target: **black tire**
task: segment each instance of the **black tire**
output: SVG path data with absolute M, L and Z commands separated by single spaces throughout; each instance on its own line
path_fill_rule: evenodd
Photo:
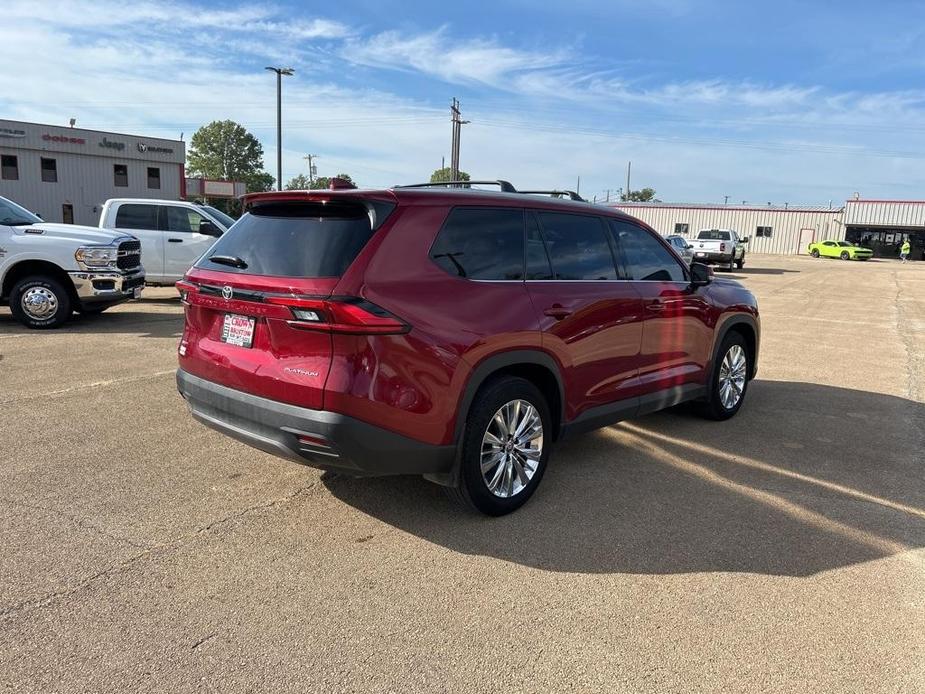
M 850 258 L 850 253 L 846 251 L 844 251 L 840 254 L 840 258 L 845 261 L 849 260 Z
M 552 422 L 547 402 L 538 388 L 530 382 L 519 377 L 505 376 L 489 382 L 481 388 L 470 407 L 463 436 L 459 475 L 456 486 L 447 490 L 451 497 L 469 508 L 490 516 L 501 516 L 514 511 L 528 501 L 540 483 L 546 468 L 552 444 Z M 534 407 L 542 423 L 543 443 L 539 460 L 531 478 L 518 492 L 506 497 L 498 496 L 489 489 L 488 483 L 483 477 L 481 466 L 483 439 L 495 415 L 506 404 L 519 400 L 524 401 Z
M 820 256 L 818 249 L 813 249 L 810 254 L 813 258 L 817 258 L 817 260 Z
M 57 279 L 41 276 L 31 276 L 23 279 L 15 284 L 10 294 L 9 305 L 14 318 L 22 324 L 31 329 L 51 329 L 58 328 L 66 322 L 71 314 L 71 298 L 65 287 Z M 23 298 L 31 293 L 38 298 L 54 304 L 54 308 L 44 317 L 29 312 L 22 306 Z
M 699 403 L 700 414 L 706 418 L 718 421 L 726 420 L 734 416 L 739 411 L 746 397 L 752 365 L 751 358 L 744 337 L 738 332 L 732 331 L 725 336 L 718 351 L 712 374 L 708 399 L 703 402 Z M 720 391 L 721 375 L 724 360 L 734 347 L 738 347 L 744 352 L 745 360 L 745 378 L 738 399 L 733 406 L 728 407 L 723 403 Z
M 744 266 L 745 261 L 744 260 L 744 256 L 740 259 L 735 262 L 737 269 L 741 270 Z

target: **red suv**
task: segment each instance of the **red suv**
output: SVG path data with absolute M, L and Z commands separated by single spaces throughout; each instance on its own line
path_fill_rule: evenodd
M 756 298 L 733 280 L 714 280 L 709 268 L 695 263 L 690 269 L 658 234 L 631 216 L 555 192 L 549 197 L 520 193 L 500 180 L 501 191 L 428 184 L 373 191 L 348 189 L 250 194 L 244 198 L 246 213 L 196 264 L 178 285 L 186 310 L 185 328 L 179 347 L 178 388 L 197 420 L 264 451 L 314 466 L 355 475 L 418 474 L 447 487 L 464 502 L 487 514 L 502 515 L 523 505 L 540 483 L 554 443 L 565 437 L 695 399 L 710 418 L 725 419 L 737 413 L 756 370 L 760 332 Z

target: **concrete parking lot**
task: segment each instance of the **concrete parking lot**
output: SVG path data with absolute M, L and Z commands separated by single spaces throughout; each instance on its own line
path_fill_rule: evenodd
M 173 290 L 148 289 L 144 299 L 54 332 L 26 332 L 0 309 L 0 684 L 16 692 L 351 691 L 465 692 L 924 691 L 925 676 L 925 263 L 863 263 L 756 256 L 735 276 L 757 293 L 762 311 L 763 339 L 759 375 L 738 418 L 725 424 L 702 421 L 685 410 L 656 414 L 562 444 L 538 493 L 527 507 L 507 518 L 488 519 L 459 512 L 437 487 L 415 478 L 358 480 L 332 476 L 260 453 L 194 423 L 174 388 L 173 371 L 183 312 Z

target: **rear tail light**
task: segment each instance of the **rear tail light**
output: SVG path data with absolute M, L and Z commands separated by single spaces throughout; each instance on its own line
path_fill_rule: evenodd
M 721 241 L 720 247 L 720 251 L 723 252 L 726 250 L 726 244 L 722 242 Z
M 266 298 L 267 303 L 288 307 L 294 318 L 288 323 L 295 328 L 340 333 L 363 334 L 395 334 L 408 332 L 411 327 L 401 320 L 383 309 L 363 299 L 354 297 L 335 297 L 328 299 L 321 299 L 280 296 L 271 296 Z
M 198 290 L 198 286 L 185 280 L 180 280 L 175 285 L 180 295 L 181 302 L 188 305 L 188 296 L 191 292 L 195 292 Z

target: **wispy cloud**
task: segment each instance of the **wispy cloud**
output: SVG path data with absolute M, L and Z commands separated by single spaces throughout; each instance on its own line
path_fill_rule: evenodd
M 546 69 L 562 64 L 568 56 L 564 50 L 530 51 L 505 46 L 492 39 L 478 39 L 460 40 L 451 36 L 447 28 L 443 27 L 434 31 L 411 35 L 388 30 L 368 38 L 349 41 L 341 53 L 348 61 L 365 66 L 417 72 L 453 83 L 478 83 L 502 88 L 519 73 Z

